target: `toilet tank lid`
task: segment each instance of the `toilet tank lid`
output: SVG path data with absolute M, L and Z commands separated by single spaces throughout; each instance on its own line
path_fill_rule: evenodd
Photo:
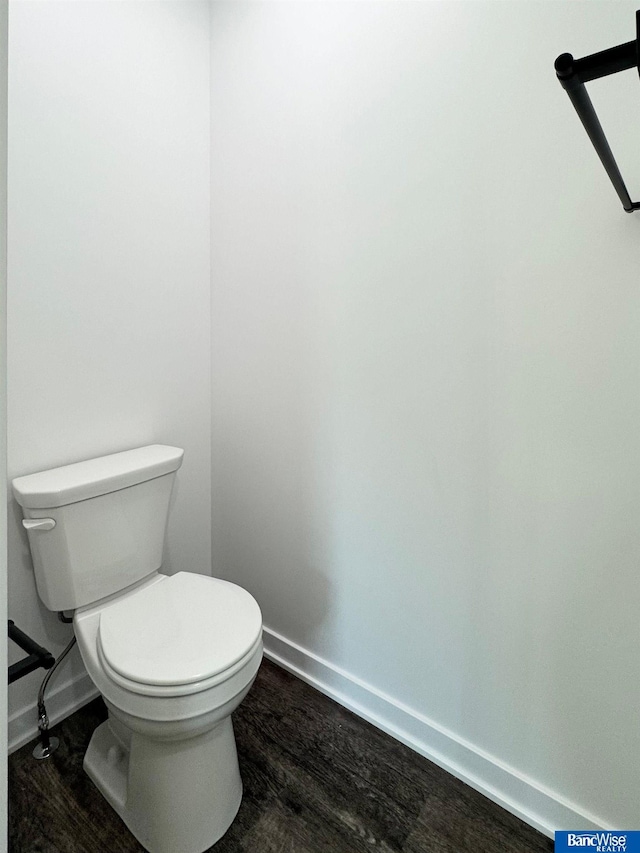
M 12 481 L 13 491 L 17 502 L 23 507 L 34 509 L 55 508 L 102 495 L 171 473 L 180 467 L 184 453 L 183 449 L 162 445 L 150 445 L 56 468 L 17 478 Z

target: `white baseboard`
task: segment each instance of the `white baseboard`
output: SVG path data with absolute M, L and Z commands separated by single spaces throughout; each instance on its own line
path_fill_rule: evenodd
M 51 727 L 67 717 L 100 694 L 87 674 L 83 673 L 74 680 L 53 688 L 45 694 L 45 701 Z M 8 723 L 8 750 L 10 754 L 38 736 L 36 696 L 34 703 L 15 712 L 10 717 Z
M 611 829 L 597 817 L 586 812 L 549 789 L 395 699 L 284 637 L 273 630 L 264 627 L 264 644 L 266 657 L 316 688 L 356 714 L 397 739 L 546 835 L 552 837 L 556 829 Z
M 425 757 L 546 835 L 552 837 L 555 829 L 612 829 L 604 821 L 578 807 L 561 796 L 397 700 L 265 626 L 264 643 L 266 657 Z M 75 679 L 52 690 L 45 698 L 50 725 L 55 725 L 100 694 L 85 672 Z M 35 700 L 33 705 L 21 709 L 10 716 L 8 731 L 8 750 L 10 754 L 38 736 Z

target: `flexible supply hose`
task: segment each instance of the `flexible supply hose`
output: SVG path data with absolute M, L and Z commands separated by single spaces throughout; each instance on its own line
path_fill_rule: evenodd
M 40 746 L 35 748 L 39 753 L 39 757 L 46 758 L 53 752 L 58 743 L 50 744 L 49 729 L 49 721 L 44 700 L 45 690 L 53 674 L 75 644 L 76 640 L 74 635 L 63 651 L 55 661 L 54 665 L 48 671 L 41 685 L 38 695 L 37 703 L 38 723 L 38 727 L 40 735 Z

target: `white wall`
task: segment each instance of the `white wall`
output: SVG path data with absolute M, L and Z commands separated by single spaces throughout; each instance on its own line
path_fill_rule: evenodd
M 149 443 L 173 444 L 186 448 L 170 518 L 166 569 L 210 573 L 209 95 L 209 10 L 207 2 L 13 2 L 10 17 L 9 150 L 9 280 L 8 309 L 9 421 L 9 477 Z M 71 636 L 71 626 L 64 626 L 39 603 L 19 510 L 11 504 L 9 537 L 9 615 L 26 631 L 57 654 Z M 35 725 L 34 705 L 42 670 L 11 686 L 12 740 L 23 737 L 25 724 Z M 51 712 L 55 718 L 57 689 L 64 688 L 57 704 L 76 701 L 87 687 L 77 655 L 51 683 Z
M 0 318 L 0 362 L 3 366 L 0 372 L 0 506 L 6 500 L 6 291 L 7 176 L 7 120 L 8 46 L 8 0 L 0 2 Z M 2 760 L 0 767 L 0 853 L 8 850 L 7 827 L 7 685 L 3 677 L 0 689 L 0 753 Z M 7 526 L 6 517 L 3 512 L 0 516 L 0 623 L 5 624 L 7 605 L 6 597 L 7 575 Z M 7 664 L 7 647 L 3 642 L 0 646 L 0 668 L 5 671 Z
M 569 49 L 578 57 L 634 38 L 634 3 L 218 2 L 212 4 L 213 570 L 248 587 L 263 606 L 269 649 L 289 665 L 548 832 L 562 825 L 640 827 L 639 621 L 640 401 L 640 217 L 625 215 L 552 68 L 556 55 Z M 633 70 L 590 87 L 634 198 L 640 195 L 638 79 Z

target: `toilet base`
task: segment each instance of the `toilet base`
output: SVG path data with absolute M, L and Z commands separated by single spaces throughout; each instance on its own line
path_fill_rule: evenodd
M 106 721 L 94 731 L 83 762 L 85 771 L 142 846 L 152 853 L 203 853 L 223 836 L 235 818 L 242 798 L 242 789 L 231 717 L 227 716 L 208 732 L 185 740 L 154 740 L 129 730 L 119 721 Z

